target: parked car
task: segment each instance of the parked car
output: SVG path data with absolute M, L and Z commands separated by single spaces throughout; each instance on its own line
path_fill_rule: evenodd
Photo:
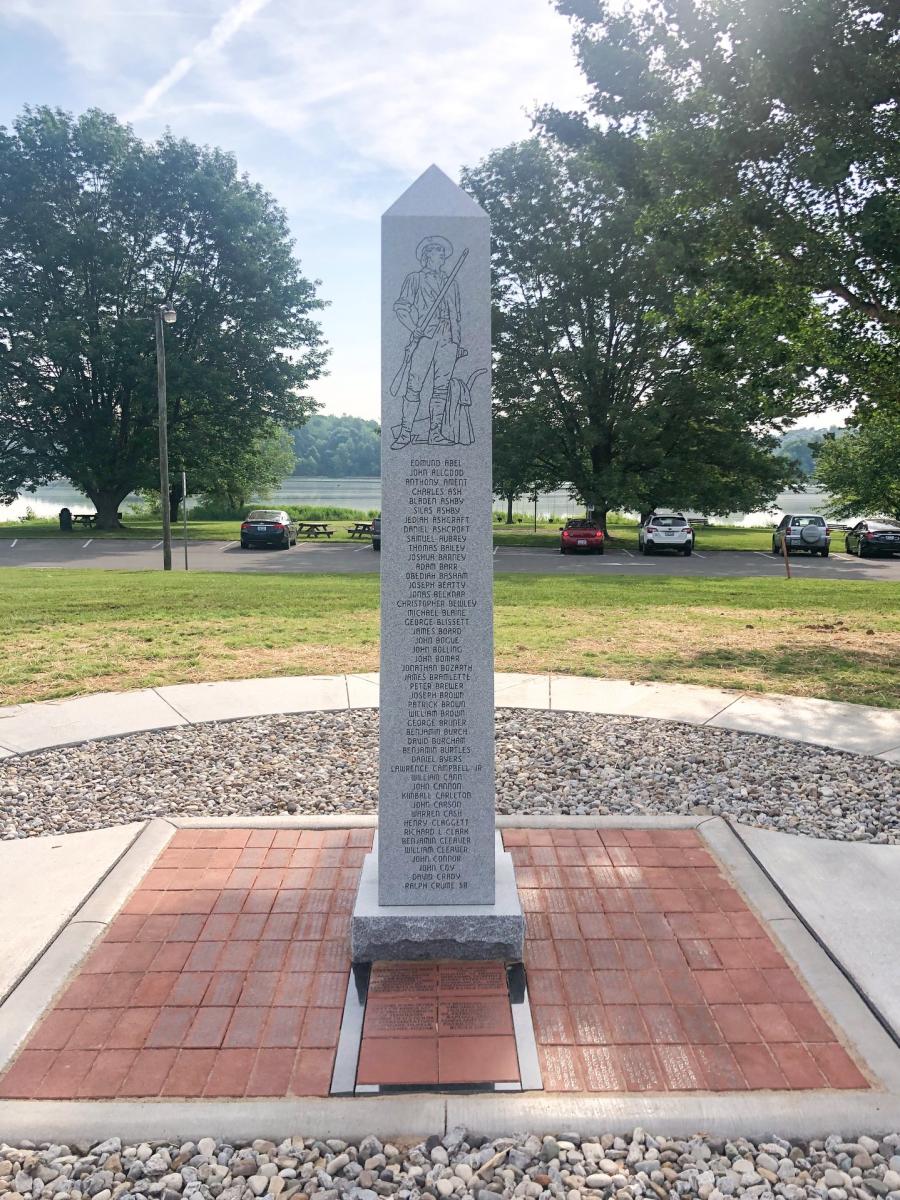
M 378 516 L 372 520 L 372 547 L 373 551 L 380 552 L 381 546 L 381 518 Z
M 604 554 L 604 538 L 603 531 L 597 523 L 587 519 L 569 519 L 564 527 L 560 529 L 560 554 L 583 551 L 589 553 Z
M 900 522 L 889 520 L 874 520 L 868 519 L 859 522 L 845 534 L 845 549 L 848 554 L 855 553 L 861 558 L 881 554 L 890 555 L 900 553 Z
M 261 509 L 251 511 L 241 525 L 240 534 L 240 546 L 245 550 L 255 546 L 273 545 L 281 549 L 288 549 L 297 543 L 298 528 L 286 511 Z
M 638 534 L 638 549 L 647 556 L 659 549 L 672 549 L 690 557 L 694 545 L 695 535 L 692 527 L 683 514 L 663 515 L 654 514 L 645 521 Z
M 800 551 L 828 557 L 830 546 L 830 531 L 824 518 L 818 515 L 792 515 L 786 514 L 775 528 L 772 540 L 772 554 L 783 554 L 782 543 L 784 542 L 788 555 Z

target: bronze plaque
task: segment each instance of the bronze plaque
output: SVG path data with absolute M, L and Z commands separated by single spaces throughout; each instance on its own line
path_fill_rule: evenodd
M 369 995 L 375 996 L 388 995 L 436 995 L 438 985 L 438 969 L 436 965 L 427 963 L 375 962 L 372 967 L 369 985 Z
M 440 1035 L 501 1035 L 513 1033 L 510 1005 L 506 997 L 485 996 L 443 1000 L 439 1003 L 438 1031 Z
M 440 964 L 440 993 L 491 993 L 507 995 L 507 984 L 505 966 L 500 962 L 448 962 Z
M 424 999 L 396 999 L 370 1002 L 366 1008 L 363 1037 L 396 1037 L 400 1035 L 407 1037 L 434 1036 L 436 1029 L 436 1001 Z

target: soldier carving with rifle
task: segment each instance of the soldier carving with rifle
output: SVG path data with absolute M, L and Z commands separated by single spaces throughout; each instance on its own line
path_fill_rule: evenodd
M 451 381 L 457 360 L 468 353 L 460 344 L 460 296 L 456 278 L 468 254 L 464 249 L 451 272 L 445 274 L 444 265 L 453 255 L 453 247 L 445 237 L 434 235 L 421 240 L 416 255 L 421 269 L 407 275 L 393 309 L 398 319 L 410 333 L 401 367 L 391 386 L 391 395 L 402 395 L 401 425 L 393 429 L 392 449 L 402 448 L 413 442 L 434 445 L 454 445 L 441 430 L 450 392 Z M 415 430 L 422 399 L 422 391 L 430 371 L 432 375 L 432 390 L 428 405 L 428 435 Z

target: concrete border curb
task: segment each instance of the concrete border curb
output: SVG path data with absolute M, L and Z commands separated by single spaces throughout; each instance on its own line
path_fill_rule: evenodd
M 638 717 L 777 737 L 847 752 L 875 756 L 889 762 L 900 761 L 900 711 L 771 693 L 748 693 L 691 685 L 625 681 L 553 674 L 496 673 L 495 678 L 496 707 Z M 0 708 L 0 757 L 199 723 L 218 723 L 249 718 L 317 711 L 345 711 L 378 707 L 378 675 L 373 673 L 327 676 L 288 676 L 198 684 L 179 684 Z

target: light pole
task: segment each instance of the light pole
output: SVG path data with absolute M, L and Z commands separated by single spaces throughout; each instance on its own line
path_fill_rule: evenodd
M 163 533 L 163 566 L 166 571 L 172 570 L 171 530 L 168 463 L 166 377 L 165 364 L 164 324 L 173 324 L 176 320 L 177 314 L 175 309 L 169 302 L 156 307 L 155 314 L 158 397 L 159 443 L 161 505 Z

